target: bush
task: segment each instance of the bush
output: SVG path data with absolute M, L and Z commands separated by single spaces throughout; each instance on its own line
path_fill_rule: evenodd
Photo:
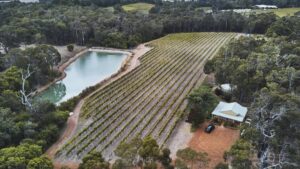
M 224 127 L 226 127 L 230 126 L 230 122 L 226 121 L 224 123 Z
M 206 64 L 205 65 L 203 70 L 205 74 L 209 74 L 215 71 L 214 64 L 215 61 L 213 60 L 208 60 Z
M 232 98 L 232 94 L 223 92 L 222 97 L 226 102 L 231 102 Z
M 154 162 L 150 162 L 152 163 L 147 163 L 144 165 L 144 169 L 156 169 L 157 168 L 157 164 Z
M 224 127 L 228 127 L 235 128 L 237 127 L 236 124 L 228 121 L 225 121 L 224 126 Z
M 215 168 L 216 169 L 228 169 L 229 168 L 227 164 L 223 163 L 219 163 Z
M 94 168 L 109 169 L 109 163 L 106 161 L 105 160 L 100 152 L 97 152 L 93 151 L 89 153 L 84 157 L 83 156 L 82 163 L 80 163 L 79 168 L 80 169 L 89 169 Z
M 117 159 L 113 165 L 112 164 L 112 169 L 128 169 L 129 168 L 128 165 L 125 160 L 119 159 L 118 160 Z
M 37 157 L 29 161 L 28 166 L 27 164 L 27 169 L 50 169 L 54 168 L 54 167 L 51 161 L 48 157 L 44 156 L 40 157 Z
M 76 105 L 80 99 L 80 97 L 76 96 L 66 101 L 61 103 L 58 108 L 58 109 L 62 111 L 66 111 L 70 112 L 73 111 Z
M 175 167 L 178 169 L 188 169 L 188 167 L 182 160 L 178 159 L 176 159 L 175 163 Z
M 194 122 L 190 123 L 192 124 L 191 126 L 191 130 L 189 131 L 194 132 L 199 128 L 199 124 L 198 124 Z
M 218 96 L 222 95 L 223 93 L 221 89 L 217 88 L 214 90 L 214 93 Z
M 220 125 L 222 121 L 218 118 L 217 117 L 213 117 L 212 122 L 213 123 L 217 125 Z
M 74 50 L 74 45 L 70 44 L 71 45 L 67 45 L 67 49 L 70 53 L 71 52 Z

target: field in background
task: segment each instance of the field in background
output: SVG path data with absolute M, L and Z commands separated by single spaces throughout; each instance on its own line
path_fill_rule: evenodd
M 204 65 L 207 60 L 212 58 L 223 45 L 231 39 L 235 37 L 236 33 L 181 33 L 179 34 L 172 34 L 153 41 L 149 45 L 154 48 L 140 58 L 141 64 L 132 71 L 109 85 L 100 89 L 91 95 L 85 102 L 81 113 L 82 117 L 82 121 L 86 121 L 81 128 L 67 144 L 65 144 L 57 154 L 57 160 L 62 161 L 68 160 L 77 161 L 93 150 L 100 151 L 106 159 L 116 159 L 113 152 L 120 142 L 129 140 L 135 137 L 143 137 L 150 135 L 156 139 L 160 146 L 164 146 L 172 134 L 187 104 L 186 99 L 187 94 L 197 85 L 201 84 L 205 77 L 205 75 L 202 70 Z
M 274 12 L 277 16 L 281 17 L 288 16 L 288 15 L 293 16 L 295 13 L 300 11 L 300 10 L 299 6 L 298 8 L 287 8 L 269 9 L 264 10 L 262 9 L 233 9 L 234 12 L 240 13 L 244 15 L 249 15 L 251 13 L 257 13 L 255 14 L 265 13 Z M 202 8 L 198 8 L 198 10 L 203 10 L 207 13 L 211 13 L 212 12 L 212 8 L 210 7 L 200 7 Z M 230 10 L 222 10 L 225 11 L 232 11 Z
M 131 4 L 123 5 L 122 7 L 125 11 L 130 12 L 139 11 L 143 13 L 148 13 L 151 8 L 155 6 L 153 4 L 145 3 L 135 3 Z
M 292 16 L 293 15 L 297 12 L 300 11 L 300 8 L 281 8 L 277 9 L 271 9 L 263 10 L 259 9 L 253 10 L 254 12 L 259 13 L 273 12 L 280 17 L 283 17 L 288 15 Z
M 290 15 L 291 16 L 300 11 L 300 10 L 299 6 L 298 8 L 287 8 L 269 9 L 264 10 L 262 9 L 235 9 L 232 11 L 246 15 L 248 15 L 251 13 L 258 13 L 256 14 L 263 13 L 274 12 L 277 16 L 282 17 Z M 139 11 L 146 14 L 150 12 L 148 11 L 154 6 L 153 4 L 143 3 L 134 3 L 132 4 L 124 5 L 122 6 L 124 10 L 129 12 L 134 11 Z M 204 10 L 204 12 L 209 13 L 213 12 L 211 7 L 200 7 L 196 9 L 199 10 Z M 113 9 L 114 8 L 110 7 L 106 9 L 108 9 L 111 11 L 113 11 Z M 229 10 L 224 10 L 227 11 L 231 11 Z

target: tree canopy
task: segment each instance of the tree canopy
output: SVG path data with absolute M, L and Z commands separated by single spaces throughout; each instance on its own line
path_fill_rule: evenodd
M 109 163 L 105 161 L 100 152 L 96 152 L 94 151 L 88 154 L 82 159 L 82 163 L 79 165 L 79 169 L 109 169 Z
M 113 165 L 113 169 L 129 168 L 133 168 L 139 166 L 145 168 L 152 169 L 156 169 L 157 167 L 157 162 L 160 162 L 164 167 L 168 169 L 172 169 L 174 167 L 171 165 L 170 150 L 166 148 L 160 150 L 156 140 L 149 136 L 146 136 L 143 140 L 139 138 L 134 138 L 128 142 L 123 142 L 119 145 L 115 151 L 115 154 L 121 158 L 117 160 Z
M 210 87 L 203 85 L 198 88 L 192 91 L 190 95 L 188 97 L 188 106 L 190 110 L 190 113 L 188 117 L 188 120 L 192 122 L 193 126 L 195 127 L 204 122 L 207 117 L 218 103 L 218 100 L 216 96 L 212 93 L 212 89 Z
M 192 148 L 187 148 L 179 150 L 178 150 L 176 154 L 178 158 L 176 161 L 177 164 L 176 165 L 177 168 L 181 168 L 183 169 L 188 167 L 189 168 L 194 168 L 196 165 L 197 167 L 198 168 L 207 167 L 208 163 L 210 159 L 206 156 L 208 156 L 206 152 L 195 152 L 197 151 L 190 149 Z
M 27 164 L 27 169 L 53 169 L 54 166 L 53 165 L 51 161 L 51 160 L 44 156 L 40 157 L 37 157 L 29 161 L 28 166 Z
M 278 19 L 273 13 L 254 14 L 249 17 L 232 11 L 220 11 L 212 13 L 207 13 L 203 10 L 199 9 L 200 5 L 196 2 L 192 3 L 156 3 L 154 7 L 146 14 L 138 12 L 126 12 L 116 5 L 113 9 L 93 6 L 89 1 L 84 1 L 85 5 L 78 4 L 72 5 L 68 4 L 69 0 L 66 5 L 49 5 L 41 3 L 33 5 L 20 4 L 16 3 L 8 5 L 4 4 L 0 4 L 1 11 L 0 16 L 1 20 L 0 25 L 0 41 L 6 52 L 13 48 L 17 47 L 21 44 L 41 44 L 45 43 L 50 44 L 65 44 L 75 43 L 81 45 L 91 45 L 108 47 L 125 48 L 133 47 L 140 43 L 152 40 L 168 33 L 185 32 L 210 31 L 224 31 L 256 33 L 265 33 L 270 25 Z M 114 2 L 108 1 L 100 1 L 107 3 L 121 3 L 118 1 Z M 26 11 L 31 10 L 30 14 Z M 73 1 L 77 3 L 82 1 Z
M 251 167 L 251 156 L 255 156 L 252 150 L 256 150 L 259 161 L 259 166 L 263 168 L 269 167 L 270 168 L 275 167 L 290 168 L 299 167 L 299 162 L 300 152 L 295 150 L 299 150 L 299 125 L 296 124 L 300 117 L 299 111 L 300 101 L 300 90 L 299 86 L 300 72 L 298 61 L 300 58 L 298 51 L 298 47 L 300 43 L 299 30 L 299 19 L 293 16 L 282 18 L 271 24 L 266 33 L 267 37 L 258 36 L 242 37 L 233 40 L 221 50 L 217 57 L 208 63 L 205 70 L 209 73 L 214 72 L 218 84 L 229 83 L 236 86 L 234 93 L 234 99 L 249 106 L 248 116 L 252 119 L 251 125 L 243 125 L 241 128 L 243 134 L 241 139 L 234 145 L 227 155 L 231 157 L 231 164 L 237 168 Z M 293 26 L 285 26 L 290 23 Z
M 16 147 L 12 147 L 0 149 L 0 168 L 6 169 L 10 168 L 25 169 L 29 162 L 42 154 L 42 147 L 37 145 L 29 144 L 22 144 Z

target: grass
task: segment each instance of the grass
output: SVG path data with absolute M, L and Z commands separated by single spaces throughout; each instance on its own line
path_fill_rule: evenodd
M 286 8 L 270 9 L 265 9 L 267 10 L 259 9 L 252 9 L 249 13 L 248 11 L 246 12 L 240 12 L 247 15 L 249 15 L 249 14 L 254 12 L 258 14 L 263 13 L 265 13 L 274 12 L 277 16 L 282 17 L 290 15 L 291 16 L 295 14 L 295 13 L 300 11 L 300 8 L 298 7 L 296 8 Z M 202 8 L 197 8 L 197 10 L 203 9 L 206 13 L 207 12 L 211 10 L 211 7 L 200 7 Z
M 134 4 L 130 4 L 124 5 L 122 7 L 123 9 L 128 12 L 132 12 L 139 11 L 144 13 L 148 13 L 151 8 L 155 6 L 153 4 L 145 3 L 132 3 Z
M 300 11 L 300 8 L 281 8 L 277 9 L 273 9 L 263 10 L 259 9 L 253 10 L 254 12 L 259 13 L 273 12 L 280 17 L 288 16 L 288 15 L 292 16 L 293 15 L 297 12 Z

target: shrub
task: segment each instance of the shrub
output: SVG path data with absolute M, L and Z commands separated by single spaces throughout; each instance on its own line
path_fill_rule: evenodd
M 71 45 L 67 45 L 67 49 L 70 53 L 71 52 L 74 50 L 74 45 L 70 44 Z
M 218 88 L 216 88 L 214 92 L 217 96 L 219 96 L 223 94 L 222 90 Z
M 223 163 L 219 163 L 215 168 L 216 169 L 228 169 L 229 168 L 227 164 Z
M 215 61 L 213 60 L 208 60 L 204 67 L 204 70 L 203 70 L 205 74 L 209 74 L 215 71 L 214 64 Z
M 232 100 L 232 95 L 227 93 L 225 94 L 224 94 L 222 98 L 227 102 L 231 102 Z
M 230 126 L 230 122 L 226 121 L 224 123 L 225 128 L 226 127 Z
M 225 121 L 224 126 L 224 127 L 228 127 L 235 128 L 238 126 L 236 124 L 228 121 Z
M 80 99 L 80 97 L 78 96 L 76 96 L 66 101 L 61 103 L 58 108 L 58 109 L 62 111 L 66 111 L 70 112 L 73 111 L 73 110 Z
M 217 117 L 213 117 L 212 122 L 215 124 L 220 125 L 222 121 Z

